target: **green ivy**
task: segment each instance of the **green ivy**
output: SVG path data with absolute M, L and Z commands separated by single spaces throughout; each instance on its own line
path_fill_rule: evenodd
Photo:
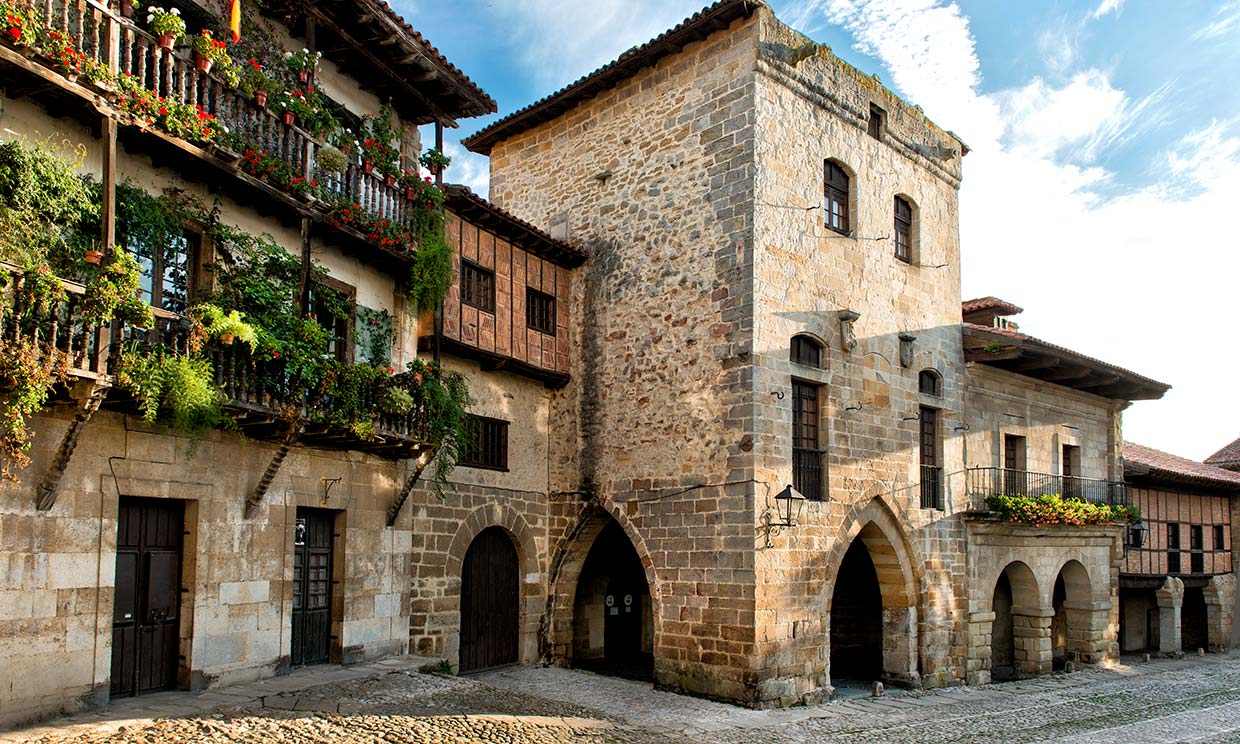
M 211 367 L 207 359 L 195 355 L 174 353 L 159 349 L 146 354 L 133 345 L 122 353 L 117 377 L 137 398 L 145 421 L 150 424 L 160 420 L 174 428 L 193 434 L 201 433 L 224 423 L 223 406 L 226 401 L 214 379 Z
M 394 339 L 393 316 L 385 310 L 376 310 L 358 304 L 355 309 L 356 324 L 354 341 L 357 349 L 366 362 L 377 367 L 388 367 L 391 363 L 391 357 Z

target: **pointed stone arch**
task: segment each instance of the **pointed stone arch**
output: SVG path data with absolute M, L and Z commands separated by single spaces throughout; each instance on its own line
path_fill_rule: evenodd
M 827 571 L 824 589 L 827 611 L 826 627 L 831 627 L 831 616 L 837 581 L 849 550 L 855 543 L 864 548 L 872 564 L 881 598 L 882 646 L 882 676 L 889 681 L 901 684 L 916 685 L 919 681 L 919 605 L 920 589 L 919 562 L 903 531 L 898 513 L 881 497 L 875 497 L 851 510 L 827 555 Z

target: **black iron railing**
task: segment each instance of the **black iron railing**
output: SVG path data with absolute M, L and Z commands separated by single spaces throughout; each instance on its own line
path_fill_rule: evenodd
M 823 498 L 824 488 L 824 469 L 823 465 L 824 451 L 816 449 L 794 448 L 793 453 L 793 485 L 795 489 L 808 499 L 819 500 Z
M 921 469 L 920 492 L 920 508 L 944 510 L 944 482 L 943 471 L 942 467 L 922 465 Z
M 1015 469 L 978 467 L 967 469 L 966 488 L 971 508 L 978 511 L 987 511 L 985 500 L 992 496 L 1029 496 L 1056 495 L 1097 504 L 1129 505 L 1125 483 L 1099 479 L 1039 473 Z

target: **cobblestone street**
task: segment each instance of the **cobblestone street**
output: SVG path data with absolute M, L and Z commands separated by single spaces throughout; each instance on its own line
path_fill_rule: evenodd
M 465 678 L 422 674 L 413 660 L 393 660 L 349 668 L 321 668 L 258 683 L 199 694 L 170 693 L 120 702 L 106 709 L 0 735 L 0 743 L 33 742 L 48 744 L 207 742 L 465 742 L 551 744 L 566 742 L 633 744 L 795 744 L 838 741 L 920 743 L 941 742 L 1070 742 L 1074 744 L 1193 742 L 1216 744 L 1240 741 L 1240 655 L 1129 663 L 1116 669 L 1051 675 L 1034 680 L 979 688 L 957 688 L 920 692 L 894 690 L 878 701 L 855 693 L 820 706 L 758 711 L 652 690 L 651 685 L 555 668 L 511 668 Z

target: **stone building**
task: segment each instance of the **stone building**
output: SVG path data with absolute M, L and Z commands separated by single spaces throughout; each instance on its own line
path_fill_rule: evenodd
M 1220 651 L 1232 646 L 1234 607 L 1236 599 L 1234 534 L 1236 498 L 1240 491 L 1240 474 L 1128 442 L 1123 444 L 1125 476 L 1132 504 L 1141 510 L 1144 529 L 1139 539 L 1130 541 L 1120 571 L 1120 643 L 1123 652 L 1151 651 L 1166 653 L 1201 650 Z
M 448 189 L 446 227 L 456 275 L 481 279 L 494 294 L 488 314 L 453 286 L 438 323 L 433 312 L 419 315 L 407 288 L 421 249 L 387 237 L 385 226 L 413 224 L 421 204 L 366 166 L 356 145 L 339 172 L 319 157 L 327 147 L 303 118 L 285 121 L 274 89 L 266 107 L 197 66 L 187 45 L 169 49 L 112 5 L 55 2 L 27 8 L 36 39 L 6 34 L 1 49 L 0 142 L 30 145 L 45 138 L 81 154 L 75 169 L 98 183 L 104 211 L 98 245 L 106 257 L 116 247 L 138 257 L 142 297 L 155 308 L 152 328 L 82 318 L 83 285 L 66 282 L 67 298 L 49 306 L 22 305 L 22 267 L 4 265 L 0 325 L 5 359 L 23 342 L 68 366 L 66 381 L 31 420 L 30 462 L 0 492 L 0 726 L 73 710 L 125 695 L 226 685 L 321 662 L 349 663 L 414 650 L 481 665 L 536 658 L 549 525 L 546 467 L 552 390 L 568 380 L 569 269 L 582 263 L 584 254 L 462 189 Z M 289 369 L 235 341 L 210 340 L 202 354 L 212 379 L 224 392 L 227 427 L 192 436 L 138 415 L 134 389 L 116 374 L 129 344 L 184 353 L 192 310 L 238 259 L 230 240 L 264 235 L 302 266 L 286 303 L 330 334 L 324 351 L 341 369 L 370 374 L 355 403 L 339 396 L 294 397 Z M 380 121 L 387 102 L 403 169 L 417 169 L 419 125 L 455 126 L 458 119 L 494 112 L 494 101 L 381 1 L 268 3 L 245 7 L 246 33 L 279 50 L 326 52 L 304 75 L 343 122 Z M 465 374 L 473 401 L 465 438 L 474 440 L 440 499 L 423 469 L 435 451 L 426 419 L 434 374 L 424 366 L 402 372 L 421 350 L 424 362 L 441 355 L 444 368 Z M 211 208 L 167 244 L 145 245 L 137 226 L 118 218 L 117 188 L 155 196 L 170 188 Z M 462 573 L 470 618 L 503 607 L 495 626 L 520 622 L 525 642 L 498 648 L 461 617 Z M 177 3 L 192 35 L 213 26 L 221 37 L 224 3 Z M 174 124 L 167 109 L 226 126 L 232 137 L 205 138 Z M 522 563 L 508 584 L 492 579 L 481 560 L 514 550 Z M 414 402 L 394 412 L 379 401 L 393 389 Z M 324 286 L 339 292 L 342 307 L 327 305 Z M 145 95 L 150 113 L 134 113 Z
M 621 662 L 649 652 L 654 679 L 663 686 L 759 706 L 818 699 L 843 679 L 936 686 L 1047 671 L 1058 661 L 1095 662 L 1116 653 L 1118 570 L 1123 554 L 1123 527 L 1022 527 L 986 518 L 986 495 L 1064 493 L 1103 502 L 1121 502 L 1120 416 L 1128 400 L 1160 397 L 1167 386 L 1019 332 L 1007 318 L 1020 309 L 992 298 L 964 304 L 962 326 L 957 195 L 966 145 L 847 63 L 780 23 L 763 3 L 724 0 L 576 82 L 465 139 L 466 146 L 491 158 L 491 198 L 501 207 L 587 248 L 591 256 L 571 289 L 581 316 L 570 327 L 569 366 L 577 372 L 552 403 L 546 626 L 540 639 L 544 658 L 562 664 Z M 625 567 L 609 574 L 596 558 L 604 550 L 624 555 Z

